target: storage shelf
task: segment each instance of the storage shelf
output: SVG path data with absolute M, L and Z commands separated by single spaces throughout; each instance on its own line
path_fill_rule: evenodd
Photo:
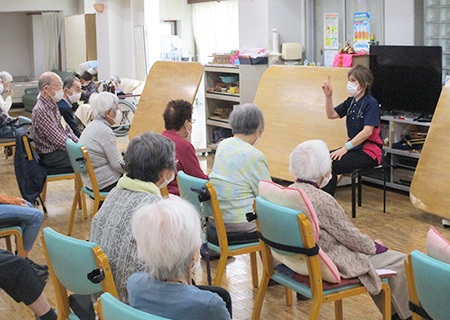
M 414 118 L 410 117 L 403 119 L 396 118 L 395 116 L 381 116 L 381 120 L 390 121 L 394 122 L 394 123 L 413 124 L 415 125 L 428 127 L 431 126 L 431 122 L 422 122 L 414 121 Z
M 240 101 L 240 96 L 236 94 L 222 93 L 218 93 L 220 92 L 215 93 L 207 92 L 205 95 L 206 98 L 213 99 L 228 101 L 237 102 L 239 103 Z
M 219 120 L 207 119 L 206 124 L 209 125 L 220 127 L 224 128 L 231 129 L 231 125 L 225 118 L 224 121 Z
M 389 153 L 403 156 L 415 158 L 420 158 L 420 153 L 417 153 L 405 150 L 396 149 L 385 147 L 383 148 Z
M 402 184 L 387 181 L 386 184 L 386 186 L 391 188 L 408 192 L 410 191 L 410 187 Z M 383 180 L 372 178 L 366 176 L 362 176 L 363 180 L 366 181 L 380 185 L 383 185 Z
M 239 68 L 238 66 L 228 65 L 220 65 L 216 64 L 214 65 L 206 65 L 204 66 L 205 70 L 205 72 L 209 72 L 226 73 L 234 73 L 239 74 Z

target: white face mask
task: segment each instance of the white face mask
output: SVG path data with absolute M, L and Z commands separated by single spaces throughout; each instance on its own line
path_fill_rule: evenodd
M 55 94 L 56 95 L 52 96 L 52 99 L 55 103 L 58 102 L 63 99 L 64 95 L 64 93 L 63 89 L 61 89 L 59 90 L 54 92 Z
M 256 134 L 257 138 L 253 143 L 252 145 L 254 146 L 260 141 L 261 137 L 262 136 L 258 136 L 258 134 Z
M 325 176 L 319 186 L 320 190 L 321 189 L 328 185 L 328 184 L 332 177 L 332 173 L 330 171 L 327 176 Z
M 122 114 L 120 109 L 118 109 L 116 110 L 115 119 L 115 123 L 116 125 L 120 125 L 122 118 Z
M 81 92 L 79 93 L 74 93 L 70 96 L 68 96 L 70 103 L 76 103 L 80 101 L 81 96 Z
M 358 84 L 348 81 L 347 86 L 347 91 L 350 96 L 356 97 L 362 90 L 363 89 L 358 90 Z
M 172 171 L 172 175 L 170 179 L 168 181 L 163 175 L 164 181 L 159 187 L 159 189 L 164 189 L 162 188 L 166 187 L 173 179 L 174 181 L 175 175 Z

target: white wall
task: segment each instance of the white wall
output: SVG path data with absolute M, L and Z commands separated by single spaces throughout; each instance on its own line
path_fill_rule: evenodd
M 0 52 L 0 70 L 5 70 L 10 72 L 14 76 L 34 76 L 34 64 L 32 52 L 33 45 L 32 36 L 32 16 L 25 13 L 0 13 L 0 36 L 0 41 L 1 45 Z
M 43 68 L 44 62 L 44 41 L 42 41 L 42 34 L 44 34 L 44 25 L 42 15 L 32 15 L 32 23 L 33 51 L 32 49 L 34 63 L 34 67 L 33 74 L 35 79 L 38 79 L 40 75 L 44 72 Z
M 269 18 L 269 28 L 267 32 L 269 39 L 270 49 L 272 49 L 272 29 L 277 29 L 279 34 L 279 41 L 280 45 L 285 42 L 299 42 L 303 47 L 305 46 L 304 31 L 305 26 L 304 15 L 304 5 L 303 0 L 285 0 L 281 1 L 277 0 L 269 0 L 268 6 Z
M 256 1 L 250 0 L 238 0 L 239 20 L 239 49 L 252 48 L 269 48 L 269 8 L 268 4 L 269 0 L 260 0 Z
M 415 33 L 414 0 L 390 0 L 384 2 L 385 10 L 384 14 L 385 22 L 384 30 L 385 38 L 385 45 L 415 45 Z

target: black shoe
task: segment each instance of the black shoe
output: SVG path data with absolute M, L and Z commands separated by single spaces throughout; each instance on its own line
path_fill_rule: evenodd
M 34 269 L 39 277 L 40 278 L 45 281 L 48 278 L 49 274 L 47 270 L 40 270 Z
M 310 298 L 306 297 L 301 294 L 297 292 L 296 297 L 297 295 L 297 300 L 299 301 L 303 301 L 310 300 Z
M 40 265 L 31 260 L 32 259 L 26 258 L 27 262 L 35 269 L 37 270 L 41 270 L 48 271 L 48 266 L 46 265 Z

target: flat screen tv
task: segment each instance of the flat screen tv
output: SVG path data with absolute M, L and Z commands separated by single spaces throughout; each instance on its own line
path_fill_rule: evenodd
M 374 77 L 374 83 L 371 92 L 381 105 L 382 112 L 385 114 L 411 113 L 421 115 L 432 116 L 436 107 L 442 87 L 442 48 L 439 46 L 391 46 L 373 45 L 370 49 L 370 68 Z

